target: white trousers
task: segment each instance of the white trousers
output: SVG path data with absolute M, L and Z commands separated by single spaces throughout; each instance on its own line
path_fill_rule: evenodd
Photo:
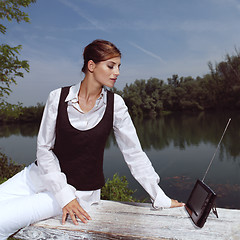
M 27 174 L 28 169 L 26 168 L 7 181 L 0 185 L 0 240 L 4 240 L 21 228 L 28 226 L 33 223 L 44 219 L 58 215 L 62 213 L 62 209 L 61 209 L 52 193 L 46 191 L 44 192 L 36 193 L 31 185 L 29 180 Z

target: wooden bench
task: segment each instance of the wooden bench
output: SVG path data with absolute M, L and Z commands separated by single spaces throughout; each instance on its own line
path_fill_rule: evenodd
M 168 239 L 201 240 L 205 239 L 210 240 L 235 240 L 240 239 L 240 210 L 233 210 L 217 208 L 219 217 L 218 219 L 211 212 L 206 223 L 202 229 L 196 228 L 192 223 L 184 207 L 171 209 L 153 210 L 150 204 L 136 204 L 115 202 L 102 200 L 99 205 L 93 205 L 89 213 L 93 219 L 86 224 L 79 222 L 79 226 L 75 226 L 69 218 L 65 225 L 61 225 L 61 216 L 41 221 L 19 231 L 14 237 L 21 239 L 41 240 L 45 239 L 49 240 L 88 239 L 94 240 L 111 239 Z

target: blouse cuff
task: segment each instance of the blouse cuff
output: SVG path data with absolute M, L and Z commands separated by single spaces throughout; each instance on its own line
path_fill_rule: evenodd
M 76 198 L 75 193 L 75 188 L 70 185 L 65 186 L 61 191 L 60 191 L 55 194 L 56 199 L 60 206 L 62 208 L 70 202 Z
M 161 188 L 160 191 L 159 191 L 155 200 L 152 200 L 152 205 L 154 209 L 169 208 L 171 207 L 171 199 L 167 196 L 165 194 L 162 190 Z

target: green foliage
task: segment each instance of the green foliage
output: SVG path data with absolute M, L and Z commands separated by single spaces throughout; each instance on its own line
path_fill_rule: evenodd
M 226 54 L 225 59 L 226 60 L 216 64 L 214 68 L 212 63 L 209 63 L 209 67 L 211 72 L 211 76 L 215 85 L 214 84 L 215 89 L 214 94 L 215 94 L 216 102 L 226 108 L 240 108 L 240 57 L 240 53 L 235 47 L 235 52 L 236 53 L 231 56 L 228 54 Z
M 22 122 L 40 122 L 44 110 L 44 106 L 43 103 L 37 103 L 37 106 L 23 107 L 22 110 L 21 115 L 19 117 L 19 121 Z
M 24 165 L 18 165 L 14 163 L 13 163 L 11 159 L 7 159 L 9 158 L 4 154 L 0 152 L 0 183 L 4 182 L 5 181 L 9 178 L 11 177 L 20 171 L 24 168 Z
M 180 77 L 176 74 L 173 74 L 171 78 L 168 78 L 166 83 L 162 80 L 155 78 L 151 78 L 147 80 L 137 80 L 133 83 L 124 87 L 122 92 L 115 90 L 115 92 L 119 93 L 124 99 L 131 115 L 140 119 L 144 117 L 151 118 L 161 116 L 164 112 L 183 111 L 200 111 L 212 109 L 240 109 L 240 52 L 235 49 L 235 53 L 231 57 L 228 53 L 225 57 L 225 61 L 218 63 L 214 67 L 212 63 L 208 63 L 210 73 L 203 76 L 194 78 L 190 76 L 186 77 Z
M 11 47 L 7 44 L 3 44 L 1 45 L 0 46 L 0 79 L 2 86 L 0 86 L 0 97 L 2 97 L 5 95 L 9 95 L 11 91 L 10 86 L 12 83 L 16 84 L 16 82 L 15 78 L 18 77 L 23 77 L 24 75 L 22 71 L 23 70 L 29 72 L 29 65 L 27 61 L 25 60 L 20 60 L 18 59 L 19 51 L 23 48 L 19 45 L 15 47 Z
M 22 113 L 22 104 L 18 103 L 18 105 L 14 104 L 10 104 L 4 101 L 2 102 L 0 102 L 0 122 L 13 122 L 19 119 L 19 118 Z
M 148 80 L 137 80 L 132 84 L 128 85 L 127 83 L 123 90 L 122 95 L 128 107 L 130 112 L 132 115 L 140 118 L 145 117 L 154 117 L 160 114 L 160 113 L 163 109 L 163 104 L 161 100 L 161 96 L 165 88 L 163 80 L 160 80 L 156 78 L 151 78 Z
M 7 178 L 0 178 L 0 184 L 1 184 L 6 181 L 7 181 Z
M 101 191 L 101 199 L 106 200 L 119 201 L 130 202 L 134 202 L 138 201 L 134 198 L 133 199 L 133 195 L 136 191 L 135 189 L 135 191 L 128 188 L 128 184 L 127 180 L 125 176 L 121 176 L 121 177 L 116 173 L 115 173 L 112 180 L 108 179 L 105 184 Z
M 27 7 L 32 3 L 36 2 L 36 0 L 1 0 L 0 5 L 0 17 L 2 20 L 6 19 L 11 22 L 12 20 L 16 20 L 18 24 L 19 23 L 22 21 L 29 22 L 30 20 L 27 13 L 24 12 L 19 9 L 22 7 Z M 5 33 L 6 31 L 6 27 L 1 24 L 1 28 L 0 29 L 2 33 Z
M 41 120 L 44 108 L 44 105 L 41 103 L 37 103 L 37 106 L 22 107 L 22 104 L 14 105 L 6 103 L 0 108 L 0 122 L 8 123 L 15 122 L 40 122 Z M 1 107 L 1 102 L 0 105 Z
M 29 63 L 25 60 L 19 60 L 18 56 L 19 56 L 22 46 L 20 45 L 12 47 L 11 45 L 1 43 L 0 46 L 0 104 L 6 108 L 10 106 L 10 104 L 6 104 L 4 97 L 10 94 L 11 91 L 10 86 L 12 83 L 16 84 L 16 77 L 24 77 L 23 71 L 29 72 Z M 28 22 L 30 21 L 27 13 L 21 11 L 21 8 L 27 7 L 32 3 L 36 2 L 36 0 L 0 0 L 0 19 L 10 21 L 14 20 L 18 23 L 22 22 L 20 21 Z M 7 29 L 3 24 L 0 24 L 0 33 L 5 34 Z

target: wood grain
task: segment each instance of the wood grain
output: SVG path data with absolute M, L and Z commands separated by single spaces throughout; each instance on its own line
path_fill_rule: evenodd
M 88 239 L 94 240 L 111 239 L 171 239 L 198 240 L 202 239 L 213 240 L 229 239 L 235 240 L 240 239 L 240 210 L 218 209 L 219 219 L 212 214 L 210 214 L 205 225 L 202 229 L 196 228 L 191 221 L 184 207 L 178 208 L 157 210 L 153 210 L 150 204 L 133 204 L 108 201 L 103 200 L 97 205 L 93 205 L 89 213 L 92 218 L 86 225 L 79 221 L 79 225 L 75 226 L 69 219 L 64 226 L 61 223 L 61 216 L 59 216 L 36 223 L 19 231 L 14 237 L 21 239 L 34 239 L 38 240 L 49 239 L 47 240 Z

